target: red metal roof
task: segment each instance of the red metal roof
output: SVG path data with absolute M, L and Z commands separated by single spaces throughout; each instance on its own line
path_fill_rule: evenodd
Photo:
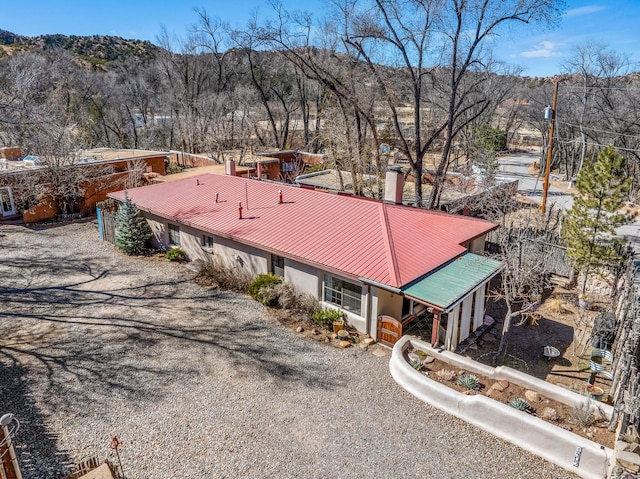
M 482 220 L 399 205 L 359 197 L 330 194 L 301 188 L 223 175 L 208 174 L 197 177 L 128 190 L 129 198 L 141 209 L 173 221 L 187 225 L 305 263 L 316 265 L 326 270 L 399 288 L 435 269 L 466 251 L 462 244 L 495 228 L 495 224 Z M 124 199 L 124 191 L 109 194 L 116 199 Z M 239 201 L 243 207 L 243 219 L 239 219 L 238 208 Z M 279 189 L 283 192 L 283 204 L 279 204 Z M 220 202 L 214 203 L 217 192 Z

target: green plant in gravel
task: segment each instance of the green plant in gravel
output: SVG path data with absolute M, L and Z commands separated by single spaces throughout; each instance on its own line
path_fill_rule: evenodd
M 415 369 L 419 371 L 421 368 L 422 370 L 423 365 L 422 361 L 418 359 L 415 359 L 410 361 L 411 366 Z
M 459 378 L 457 382 L 458 385 L 468 390 L 478 390 L 482 387 L 480 382 L 478 378 L 473 375 L 469 374 L 462 374 Z
M 314 312 L 312 316 L 313 321 L 323 326 L 330 327 L 335 321 L 344 319 L 344 315 L 341 311 L 333 309 L 322 309 Z
M 169 260 L 169 261 L 180 262 L 185 261 L 187 256 L 185 251 L 183 249 L 174 247 L 174 248 L 169 249 L 165 254 L 165 258 Z
M 525 399 L 521 398 L 515 398 L 515 399 L 510 400 L 509 405 L 515 409 L 526 412 L 531 410 L 531 406 L 529 404 Z
M 119 208 L 115 218 L 115 246 L 128 255 L 139 255 L 145 253 L 147 246 L 147 242 L 152 238 L 152 232 L 147 222 L 141 215 L 139 209 L 133 204 L 125 191 L 125 199 Z
M 249 284 L 247 293 L 255 300 L 267 306 L 273 307 L 278 304 L 278 296 L 271 294 L 264 294 L 263 289 L 273 288 L 274 286 L 282 283 L 282 278 L 269 273 L 267 274 L 260 274 Z

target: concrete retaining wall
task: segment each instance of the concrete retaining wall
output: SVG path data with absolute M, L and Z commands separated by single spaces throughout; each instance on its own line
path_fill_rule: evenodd
M 507 367 L 492 368 L 447 351 L 435 350 L 428 344 L 410 336 L 405 336 L 394 345 L 389 367 L 396 382 L 413 395 L 429 404 L 479 427 L 502 439 L 512 443 L 561 467 L 586 479 L 600 479 L 606 475 L 612 450 L 547 422 L 482 395 L 467 396 L 416 371 L 404 358 L 404 351 L 411 346 L 424 351 L 428 354 L 455 367 L 486 376 L 496 380 L 504 379 L 524 387 L 534 390 L 547 397 L 574 406 L 586 403 L 591 406 L 600 405 L 599 409 L 605 414 L 611 414 L 611 407 L 596 402 L 560 387 L 555 386 Z M 578 466 L 574 465 L 577 447 L 582 448 Z

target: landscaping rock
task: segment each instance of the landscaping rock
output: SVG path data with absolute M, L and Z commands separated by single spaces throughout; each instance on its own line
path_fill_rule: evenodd
M 640 472 L 640 455 L 626 451 L 616 451 L 616 460 L 621 466 L 630 471 L 634 473 Z
M 556 421 L 558 420 L 558 415 L 556 409 L 555 409 L 551 407 L 544 407 L 540 413 L 540 417 L 547 420 Z
M 485 394 L 488 397 L 492 397 L 496 394 L 497 390 L 492 387 L 489 387 Z
M 475 343 L 473 343 L 469 345 L 468 349 L 475 350 L 479 349 L 478 348 L 478 345 Z
M 377 341 L 374 338 L 368 337 L 364 339 L 364 343 L 368 346 L 373 344 Z
M 526 390 L 524 396 L 525 394 L 525 398 L 529 403 L 534 402 L 532 403 L 540 402 L 540 396 L 536 391 L 528 390 Z
M 409 361 L 413 362 L 414 361 L 421 361 L 421 359 L 419 355 L 415 353 L 409 353 L 408 356 Z
M 387 357 L 388 355 L 387 351 L 385 348 L 381 347 L 376 347 L 378 348 L 373 349 L 373 355 L 377 357 Z
M 508 388 L 510 383 L 506 380 L 501 380 L 497 382 L 505 389 Z
M 422 360 L 423 364 L 429 364 L 434 362 L 435 360 L 435 358 L 431 356 L 427 356 Z
M 498 382 L 496 382 L 490 387 L 500 392 L 504 391 L 505 388 Z
M 456 376 L 456 372 L 451 370 L 446 369 L 442 369 L 438 371 L 437 370 L 436 375 L 442 379 L 446 381 L 452 381 L 454 380 Z
M 474 390 L 466 390 L 462 392 L 463 395 L 470 396 L 476 395 L 478 393 Z
M 319 334 L 319 330 L 315 328 L 313 330 L 312 328 L 312 333 L 313 335 L 317 335 Z
M 496 337 L 491 334 L 486 334 L 483 336 L 483 340 L 486 342 L 491 343 L 495 343 L 496 341 Z
M 304 328 L 301 326 L 300 326 L 296 328 L 296 332 L 299 333 L 300 333 L 304 332 Z
M 343 340 L 339 342 L 338 345 L 339 348 L 347 348 L 351 346 L 351 343 L 349 341 L 345 341 Z
M 360 342 L 359 344 L 359 348 L 365 350 L 369 348 L 369 346 L 368 344 L 364 342 Z

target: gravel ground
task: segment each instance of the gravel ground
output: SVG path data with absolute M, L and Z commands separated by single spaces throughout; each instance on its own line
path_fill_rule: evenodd
M 36 229 L 8 226 L 0 227 L 0 302 L 0 413 L 13 412 L 23 424 L 15 439 L 25 479 L 57 477 L 73 463 L 89 455 L 114 458 L 109 441 L 117 434 L 124 471 L 128 479 L 159 478 L 389 478 L 553 478 L 576 477 L 555 466 L 422 403 L 397 386 L 388 372 L 388 359 L 354 347 L 340 351 L 301 337 L 270 318 L 262 307 L 245 296 L 202 289 L 190 281 L 191 271 L 157 258 L 127 258 L 99 240 L 93 222 Z

